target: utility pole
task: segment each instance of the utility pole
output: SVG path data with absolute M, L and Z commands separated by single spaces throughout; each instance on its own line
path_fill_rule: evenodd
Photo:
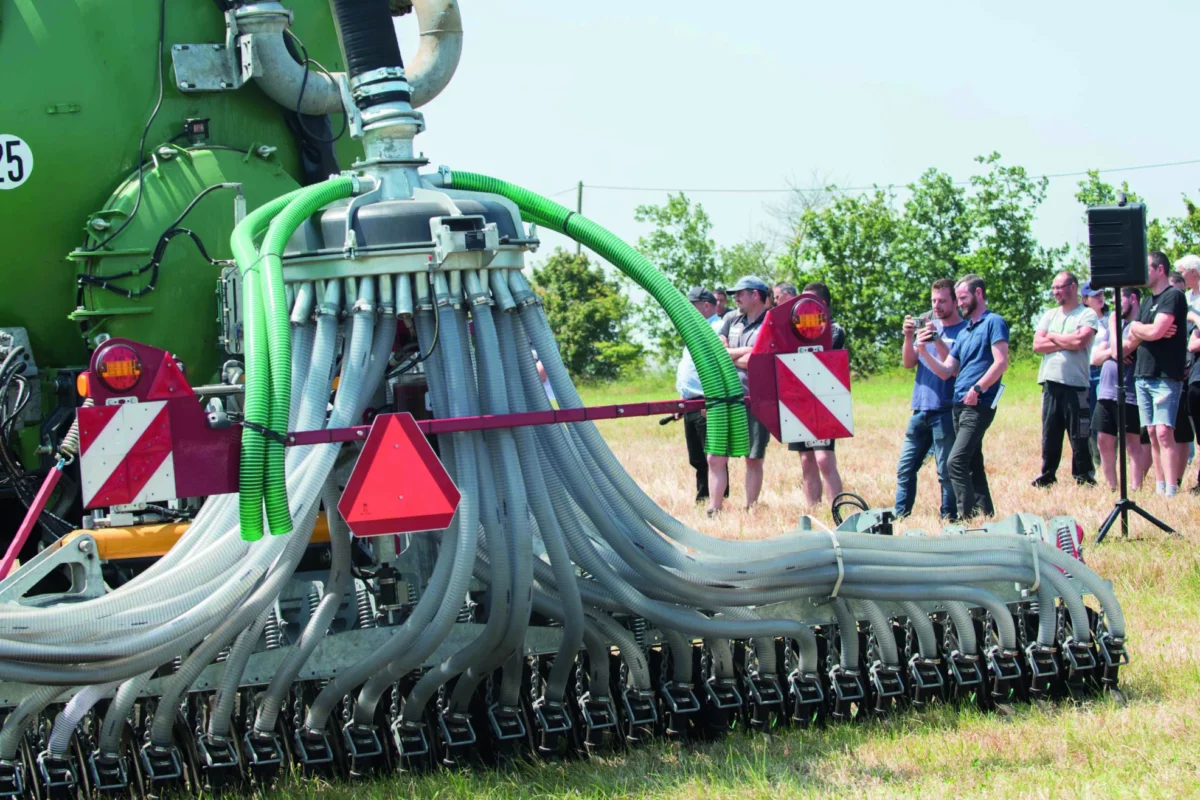
M 582 216 L 583 189 L 584 185 L 582 179 L 577 184 L 577 196 L 576 213 Z M 582 244 L 577 242 L 577 255 L 580 255 L 582 251 Z

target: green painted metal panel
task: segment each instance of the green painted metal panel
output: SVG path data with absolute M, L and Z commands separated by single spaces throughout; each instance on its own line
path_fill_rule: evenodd
M 116 191 L 136 170 L 138 141 L 155 99 L 159 3 L 154 0 L 0 0 L 0 75 L 4 76 L 0 136 L 20 137 L 33 165 L 17 187 L 0 190 L 0 272 L 7 288 L 0 295 L 0 326 L 26 326 L 39 364 L 56 367 L 85 363 L 89 352 L 79 324 L 67 318 L 78 305 L 75 279 L 78 267 L 65 257 L 84 243 L 85 222 L 115 194 L 126 199 L 129 187 Z M 286 174 L 298 175 L 298 155 L 280 108 L 252 85 L 224 94 L 182 94 L 176 90 L 170 59 L 171 44 L 224 41 L 224 20 L 215 3 L 204 0 L 167 0 L 163 57 L 164 103 L 147 139 L 147 154 L 179 133 L 186 117 L 210 117 L 212 144 L 244 150 L 257 143 L 278 147 L 273 158 Z M 211 175 L 240 175 L 227 158 L 199 159 L 196 174 L 183 177 L 165 169 L 154 191 L 153 211 L 112 242 L 114 250 L 146 249 L 158 238 L 151 224 L 166 224 L 190 198 L 183 195 Z M 327 0 L 292 0 L 296 31 L 312 56 L 333 71 L 343 67 Z M 157 293 L 146 299 L 154 313 L 121 322 L 149 343 L 170 348 L 179 320 L 199 294 Z M 214 272 L 186 242 L 176 241 L 162 280 L 165 293 L 172 275 L 197 269 L 207 282 Z M 287 183 L 281 174 L 274 184 L 256 165 L 246 175 L 256 188 L 247 196 L 252 206 L 265 200 L 272 186 Z M 197 321 L 185 334 L 205 339 L 194 346 L 203 351 L 216 334 Z M 348 166 L 358 147 L 347 140 L 339 144 L 339 159 Z M 213 225 L 229 207 L 224 198 L 205 198 L 213 203 Z M 15 168 L 0 151 L 0 177 L 8 177 Z M 203 238 L 210 246 L 223 237 L 216 228 Z M 228 257 L 227 241 L 219 241 L 214 257 Z M 113 306 L 117 295 L 84 303 Z M 206 363 L 203 356 L 193 356 L 196 366 Z M 214 283 L 203 294 L 211 299 Z M 112 259 L 128 266 L 130 258 Z

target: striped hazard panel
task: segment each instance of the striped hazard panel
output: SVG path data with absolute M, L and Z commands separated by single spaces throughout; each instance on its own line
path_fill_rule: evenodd
M 781 354 L 776 357 L 777 394 L 779 403 L 781 441 L 787 443 L 839 439 L 853 436 L 853 426 L 849 366 L 845 351 L 817 351 Z
M 81 455 L 80 463 L 84 508 L 167 500 L 177 497 L 169 415 L 165 400 L 79 409 Z

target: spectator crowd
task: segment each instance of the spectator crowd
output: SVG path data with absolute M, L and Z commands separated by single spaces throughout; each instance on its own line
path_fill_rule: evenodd
M 1200 256 L 1188 255 L 1172 265 L 1163 252 L 1149 253 L 1145 287 L 1112 290 L 1112 309 L 1103 291 L 1066 270 L 1056 275 L 1049 288 L 1055 304 L 1037 321 L 1032 349 L 1041 358 L 1036 382 L 1041 386 L 1041 470 L 1031 479 L 1034 487 L 1047 488 L 1057 484 L 1065 442 L 1070 449 L 1070 477 L 1077 485 L 1118 487 L 1118 439 L 1124 437 L 1130 489 L 1141 490 L 1152 473 L 1156 493 L 1172 498 L 1180 492 L 1200 431 Z M 988 308 L 986 281 L 974 274 L 932 282 L 929 312 L 904 317 L 900 364 L 914 373 L 911 409 L 900 450 L 894 506 L 898 518 L 913 513 L 920 468 L 932 454 L 940 487 L 939 515 L 949 522 L 996 514 L 983 452 L 984 439 L 1000 408 L 1010 356 L 1008 323 Z M 786 281 L 770 285 L 749 275 L 727 289 L 694 287 L 687 297 L 720 337 L 748 393 L 748 360 L 769 309 L 806 293 L 817 296 L 836 318 L 829 287 L 817 281 L 800 288 Z M 689 461 L 696 474 L 696 502 L 705 504 L 709 517 L 720 512 L 729 494 L 729 455 L 705 454 L 705 411 L 682 414 Z M 802 495 L 810 508 L 843 492 L 834 440 L 789 443 L 788 450 L 800 454 Z M 765 426 L 749 413 L 749 446 L 745 467 L 744 507 L 754 506 L 760 495 L 770 434 Z M 691 356 L 684 350 L 677 372 L 677 389 L 684 400 L 704 397 Z M 832 321 L 832 348 L 847 348 L 845 330 Z M 1189 492 L 1200 494 L 1200 474 Z

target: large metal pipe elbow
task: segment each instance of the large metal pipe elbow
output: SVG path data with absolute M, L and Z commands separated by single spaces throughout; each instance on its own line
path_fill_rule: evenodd
M 255 2 L 241 6 L 235 13 L 239 32 L 252 35 L 252 53 L 250 57 L 254 59 L 254 81 L 271 99 L 288 109 L 308 115 L 323 115 L 339 113 L 343 110 L 342 100 L 337 84 L 330 76 L 315 69 L 306 70 L 289 52 L 284 41 L 284 33 L 291 20 L 291 12 L 278 2 Z
M 411 107 L 419 108 L 433 99 L 445 89 L 455 72 L 461 56 L 463 35 L 461 15 L 457 0 L 413 0 L 413 7 L 418 19 L 420 34 L 420 44 L 417 54 L 409 60 L 406 73 L 412 96 Z

